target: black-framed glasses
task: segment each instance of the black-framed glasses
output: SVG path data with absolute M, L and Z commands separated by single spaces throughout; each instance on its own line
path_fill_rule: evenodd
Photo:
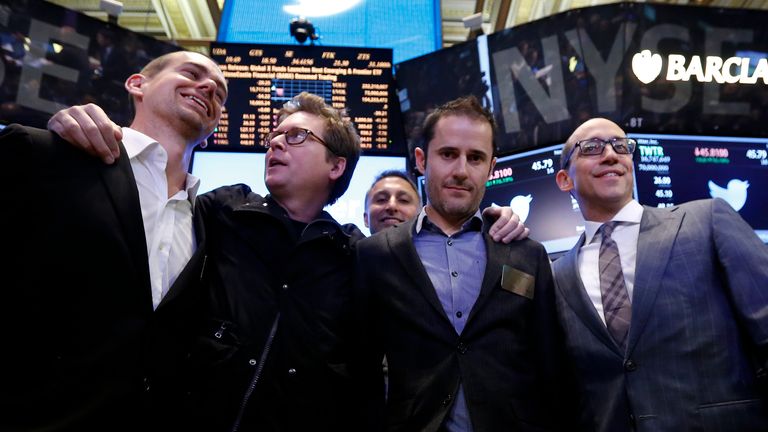
M 632 154 L 636 148 L 637 142 L 633 138 L 623 137 L 617 137 L 606 140 L 598 138 L 592 138 L 576 142 L 565 159 L 562 165 L 564 169 L 568 166 L 572 156 L 578 146 L 579 150 L 579 155 L 590 156 L 601 155 L 608 144 L 611 145 L 615 153 L 620 154 Z
M 285 142 L 291 146 L 296 146 L 305 142 L 307 138 L 311 135 L 320 143 L 327 148 L 333 153 L 333 151 L 323 139 L 309 129 L 296 127 L 283 131 L 274 130 L 265 136 L 264 140 L 262 141 L 262 145 L 267 148 L 271 148 L 272 144 L 271 143 L 274 139 L 281 135 L 285 135 Z

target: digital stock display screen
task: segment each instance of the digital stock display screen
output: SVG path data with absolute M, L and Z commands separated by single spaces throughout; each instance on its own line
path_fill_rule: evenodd
M 764 242 L 768 242 L 768 214 L 765 210 L 768 196 L 768 138 L 751 138 L 648 134 L 629 134 L 639 142 L 634 156 L 636 187 L 639 202 L 646 205 L 660 207 L 672 206 L 696 199 L 721 198 L 727 202 L 753 227 Z
M 229 97 L 220 123 L 212 138 L 209 148 L 213 150 L 259 150 L 260 140 L 273 129 L 278 110 L 289 100 L 304 90 L 318 95 L 335 108 L 346 108 L 360 135 L 363 152 L 404 155 L 406 152 L 397 101 L 394 96 L 392 73 L 392 49 L 289 45 L 211 43 L 211 56 L 220 66 L 229 85 Z
M 563 145 L 555 145 L 504 157 L 498 159 L 495 167 L 486 185 L 486 191 L 481 208 L 492 205 L 510 206 L 530 230 L 530 237 L 542 243 L 550 254 L 569 250 L 576 242 L 584 229 L 584 223 L 577 204 L 568 193 L 560 191 L 554 179 L 560 165 L 560 156 Z

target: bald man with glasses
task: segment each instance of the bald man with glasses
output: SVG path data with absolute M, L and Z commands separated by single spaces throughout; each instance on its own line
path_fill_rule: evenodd
M 573 195 L 586 222 L 584 233 L 571 251 L 553 263 L 558 313 L 566 334 L 566 344 L 579 378 L 585 429 L 599 432 L 768 431 L 768 416 L 765 381 L 768 345 L 768 249 L 749 226 L 724 200 L 698 200 L 667 208 L 644 207 L 632 198 L 634 141 L 613 121 L 599 118 L 589 120 L 575 130 L 566 143 L 556 180 L 560 189 Z

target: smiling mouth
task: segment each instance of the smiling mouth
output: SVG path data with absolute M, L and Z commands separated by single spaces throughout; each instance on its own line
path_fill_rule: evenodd
M 601 173 L 603 174 L 599 174 L 596 176 L 600 178 L 607 177 L 618 177 L 623 176 L 623 173 L 613 172 L 615 171 L 609 171 L 611 172 Z
M 204 112 L 205 111 L 206 115 L 210 115 L 210 111 L 208 107 L 203 100 L 193 95 L 188 95 L 184 97 L 188 99 L 189 99 L 196 103 L 203 108 Z
M 388 222 L 390 221 L 398 223 L 402 223 L 403 221 L 402 219 L 394 217 L 386 217 L 379 220 L 382 222 Z

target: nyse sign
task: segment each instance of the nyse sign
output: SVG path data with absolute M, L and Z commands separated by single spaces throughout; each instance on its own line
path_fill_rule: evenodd
M 52 62 L 46 59 L 47 48 L 53 43 L 70 45 L 87 52 L 90 41 L 89 37 L 72 31 L 68 31 L 39 20 L 31 18 L 28 33 L 30 41 L 25 55 L 22 60 L 20 79 L 16 91 L 16 103 L 23 107 L 47 113 L 54 113 L 67 106 L 40 96 L 44 76 L 47 75 L 71 82 L 73 86 L 77 82 L 82 71 Z M 0 62 L 0 85 L 6 86 L 6 66 L 5 62 Z
M 102 107 L 109 117 L 119 124 L 127 124 L 131 119 L 128 97 L 123 84 L 129 75 L 140 70 L 151 59 L 168 52 L 179 50 L 176 46 L 147 37 L 53 4 L 38 0 L 15 1 L 0 0 L 0 120 L 0 124 L 15 122 L 44 128 L 51 114 L 67 106 L 92 102 Z
M 567 56 L 562 48 L 564 39 L 577 54 L 579 62 L 583 62 L 583 68 L 593 84 L 594 109 L 591 115 L 614 115 L 626 101 L 621 100 L 623 92 L 615 90 L 623 85 L 642 86 L 655 80 L 661 74 L 662 58 L 658 53 L 665 44 L 673 43 L 690 46 L 701 43 L 701 49 L 707 56 L 669 55 L 665 86 L 671 87 L 660 95 L 641 93 L 639 107 L 647 113 L 674 113 L 690 105 L 694 97 L 694 85 L 705 82 L 695 99 L 702 114 L 737 116 L 750 114 L 750 103 L 724 99 L 721 83 L 753 84 L 763 86 L 768 82 L 768 60 L 760 59 L 752 71 L 748 58 L 723 56 L 723 50 L 740 45 L 765 45 L 765 40 L 756 40 L 753 28 L 705 26 L 702 39 L 693 40 L 690 29 L 682 25 L 664 23 L 646 27 L 641 33 L 636 22 L 626 22 L 615 28 L 610 49 L 599 50 L 589 31 L 579 28 L 566 29 L 539 38 L 545 69 L 534 70 L 528 62 L 528 57 L 516 46 L 493 52 L 492 62 L 498 88 L 498 106 L 501 110 L 505 133 L 522 132 L 518 99 L 522 92 L 515 92 L 515 84 L 528 97 L 545 123 L 552 124 L 573 119 L 573 113 L 569 109 L 573 104 L 565 84 L 568 63 L 562 60 Z M 624 66 L 630 62 L 635 73 L 630 75 Z

